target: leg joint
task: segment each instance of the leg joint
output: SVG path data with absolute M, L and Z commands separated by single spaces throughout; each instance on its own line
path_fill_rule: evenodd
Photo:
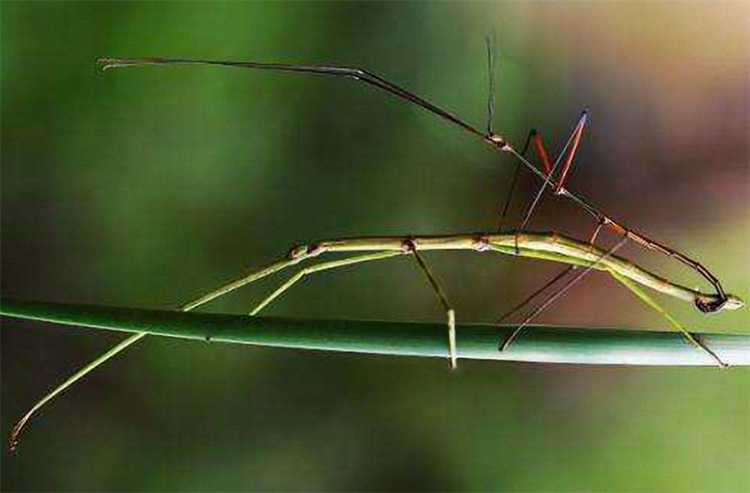
M 401 249 L 404 254 L 414 254 L 417 250 L 417 246 L 415 240 L 411 238 L 408 238 L 401 241 Z
M 325 248 L 317 243 L 313 243 L 308 245 L 301 245 L 294 247 L 289 251 L 288 256 L 291 260 L 302 260 L 302 259 L 315 257 L 325 252 Z
M 491 245 L 488 236 L 480 236 L 475 239 L 472 245 L 472 249 L 477 252 L 485 252 L 491 250 Z

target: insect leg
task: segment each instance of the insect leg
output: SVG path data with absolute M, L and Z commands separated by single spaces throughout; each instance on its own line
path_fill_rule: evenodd
M 575 265 L 570 265 L 548 281 L 540 288 L 538 289 L 522 301 L 500 317 L 495 323 L 499 324 L 514 315 L 528 305 L 538 296 L 545 292 L 549 288 L 575 269 L 578 267 Z
M 574 157 L 579 145 L 582 134 L 588 119 L 588 111 L 584 110 L 582 115 L 577 124 L 573 133 L 573 139 L 558 178 L 556 179 L 557 183 L 555 193 L 559 195 L 562 190 Z
M 544 144 L 541 134 L 535 130 L 532 130 L 533 134 L 533 140 L 535 148 L 535 151 L 539 160 L 540 160 L 547 175 L 550 176 L 553 170 L 553 166 L 548 153 Z
M 484 133 L 447 110 L 438 106 L 423 98 L 373 73 L 361 68 L 317 65 L 308 65 L 273 63 L 212 60 L 156 57 L 134 58 L 119 58 L 103 57 L 97 59 L 97 64 L 104 70 L 112 68 L 144 66 L 206 66 L 262 70 L 293 73 L 303 73 L 335 76 L 353 79 L 377 88 L 399 98 L 415 104 L 445 120 L 496 146 Z
M 589 246 L 593 248 L 595 247 L 595 242 L 598 236 L 602 229 L 606 224 L 606 222 L 604 221 L 599 220 L 596 228 L 589 240 Z
M 518 232 L 524 231 L 530 220 L 534 210 L 538 204 L 545 191 L 550 184 L 554 182 L 554 176 L 564 157 L 569 149 L 576 149 L 580 138 L 580 134 L 587 119 L 587 112 L 585 110 L 552 167 L 527 210 L 525 214 L 524 219 Z M 569 159 L 566 159 L 565 166 L 569 167 L 572 160 L 572 155 L 569 155 Z M 566 174 L 568 169 L 564 166 L 563 170 Z
M 17 423 L 12 430 L 9 439 L 9 446 L 11 453 L 17 448 L 19 435 L 32 416 L 39 412 L 46 404 L 104 363 L 110 360 L 145 337 L 148 333 L 136 333 L 123 340 L 77 371 L 58 385 L 38 401 Z M 239 288 L 268 276 L 317 254 L 316 252 L 308 249 L 301 254 L 290 256 L 221 286 L 214 290 L 179 307 L 178 311 L 188 312 L 211 301 L 227 294 Z
M 416 246 L 412 240 L 406 240 L 404 243 L 404 251 L 413 255 L 420 269 L 424 274 L 442 306 L 446 310 L 448 329 L 449 353 L 450 357 L 451 369 L 456 369 L 457 365 L 457 347 L 456 340 L 455 311 L 450 304 L 441 286 L 417 250 Z
M 612 255 L 623 246 L 627 242 L 628 238 L 624 237 L 613 247 L 602 254 L 599 258 L 592 262 L 583 270 L 571 279 L 554 294 L 548 298 L 545 302 L 540 305 L 529 315 L 522 322 L 505 340 L 501 342 L 498 349 L 501 351 L 505 350 L 524 328 L 536 317 L 542 313 L 555 301 L 565 294 L 571 288 L 593 270 L 599 263 Z
M 76 382 L 95 369 L 147 335 L 145 332 L 132 335 L 122 341 L 80 369 L 57 386 L 36 403 L 33 407 L 28 410 L 14 426 L 9 437 L 9 449 L 11 453 L 15 452 L 18 444 L 19 436 L 21 432 L 31 417 L 37 413 L 43 406 L 72 386 Z
M 549 288 L 563 278 L 569 273 L 578 268 L 579 266 L 575 264 L 571 264 L 548 281 L 541 287 L 500 317 L 495 323 L 499 324 L 521 310 Z M 595 241 L 599 233 L 606 223 L 600 220 L 588 243 L 592 249 L 595 247 Z
M 264 299 L 250 312 L 250 315 L 256 315 L 263 309 L 295 284 L 309 275 L 315 273 L 355 264 L 403 255 L 405 253 L 398 251 L 385 251 L 326 262 L 307 267 L 296 273 Z
M 513 177 L 510 183 L 505 203 L 503 207 L 498 225 L 498 232 L 502 231 L 507 213 L 514 193 L 521 169 L 520 163 L 516 162 Z M 533 128 L 528 134 L 521 156 L 525 156 L 533 136 L 536 132 Z
M 729 367 L 717 354 L 694 336 L 678 321 L 649 295 L 629 279 L 614 271 L 610 270 L 610 274 L 618 281 L 637 296 L 641 300 L 655 311 L 661 315 L 680 331 L 687 341 L 700 350 L 705 352 L 709 356 L 717 363 L 719 367 L 724 368 Z

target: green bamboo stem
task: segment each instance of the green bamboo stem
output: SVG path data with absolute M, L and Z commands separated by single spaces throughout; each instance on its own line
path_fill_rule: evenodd
M 27 319 L 107 330 L 217 342 L 247 344 L 287 348 L 339 351 L 359 353 L 448 358 L 449 352 L 445 340 L 445 325 L 441 323 L 423 323 L 341 320 L 315 320 L 150 310 L 116 307 L 24 301 L 5 299 L 0 302 L 0 316 Z M 517 326 L 511 325 L 460 324 L 457 328 L 457 354 L 459 359 L 610 365 L 704 366 L 716 365 L 712 358 L 692 345 L 678 332 L 613 329 L 589 329 L 528 325 L 508 349 L 499 352 L 498 346 Z M 731 366 L 750 366 L 750 336 L 735 334 L 692 334 Z

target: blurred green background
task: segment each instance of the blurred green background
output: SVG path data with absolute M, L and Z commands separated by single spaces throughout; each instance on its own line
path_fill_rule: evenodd
M 748 4 L 713 2 L 633 3 L 546 2 L 542 3 L 1 2 L 2 160 L 2 295 L 29 299 L 170 308 L 245 270 L 276 258 L 294 244 L 337 236 L 492 231 L 513 170 L 510 161 L 437 118 L 356 82 L 316 77 L 198 68 L 143 68 L 96 73 L 95 56 L 175 56 L 360 66 L 375 71 L 482 126 L 486 116 L 486 59 L 483 36 L 495 28 L 501 50 L 497 130 L 519 144 L 534 125 L 557 147 L 586 106 L 593 114 L 569 185 L 616 217 L 698 258 L 718 274 L 728 290 L 747 299 L 750 233 Z M 79 384 L 43 412 L 25 432 L 17 459 L 2 453 L 2 489 L 35 491 L 412 490 L 537 491 L 747 491 L 750 487 L 750 375 L 748 369 L 588 368 L 463 361 L 453 374 L 446 362 L 305 352 L 147 339 Z M 413 265 L 400 259 L 320 275 L 296 288 L 266 312 L 286 316 L 415 320 L 442 320 L 438 304 Z M 120 338 L 5 319 L 2 332 L 2 433 L 54 384 Z M 428 256 L 463 320 L 491 322 L 560 269 L 556 264 L 448 252 Z M 594 273 L 540 319 L 549 323 L 667 329 L 668 325 L 607 278 Z M 584 237 L 594 228 L 587 217 L 566 202 L 547 197 L 530 227 Z M 664 301 L 691 329 L 748 332 L 748 310 L 705 317 L 683 302 Z M 242 313 L 281 280 L 275 279 L 212 304 L 207 310 Z M 627 254 L 692 286 L 701 280 L 672 261 L 630 249 Z M 525 176 L 512 210 L 515 222 L 533 192 L 534 181 Z

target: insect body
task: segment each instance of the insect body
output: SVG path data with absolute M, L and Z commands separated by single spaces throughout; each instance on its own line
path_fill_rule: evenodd
M 422 257 L 421 252 L 439 250 L 465 250 L 534 258 L 568 264 L 568 269 L 535 293 L 521 307 L 570 272 L 578 270 L 577 274 L 526 318 L 497 349 L 506 350 L 525 325 L 584 276 L 594 270 L 609 274 L 677 328 L 687 340 L 719 365 L 726 366 L 712 350 L 695 337 L 653 299 L 646 289 L 693 303 L 701 312 L 710 313 L 741 308 L 744 304 L 739 298 L 725 293 L 718 278 L 700 263 L 675 249 L 662 244 L 612 218 L 566 187 L 568 174 L 588 120 L 588 112 L 584 111 L 556 160 L 552 162 L 539 133 L 532 129 L 522 151 L 518 151 L 507 139 L 492 130 L 494 84 L 491 76 L 488 126 L 485 133 L 448 111 L 409 91 L 367 70 L 347 67 L 164 58 L 102 58 L 97 61 L 103 69 L 151 65 L 166 66 L 204 66 L 325 75 L 354 79 L 416 105 L 471 134 L 495 150 L 511 156 L 516 164 L 516 172 L 510 187 L 512 193 L 520 168 L 529 171 L 543 183 L 525 214 L 521 227 L 514 231 L 434 236 L 346 238 L 322 241 L 294 248 L 283 258 L 217 288 L 179 307 L 180 311 L 191 311 L 244 286 L 292 267 L 331 254 L 356 255 L 312 263 L 302 268 L 256 305 L 250 314 L 257 314 L 302 279 L 316 273 L 362 263 L 405 256 L 414 258 L 416 265 L 425 276 L 446 314 L 448 330 L 448 343 L 451 366 L 455 368 L 460 351 L 455 328 L 456 313 L 439 281 Z M 597 227 L 587 243 L 555 233 L 535 233 L 526 231 L 532 212 L 546 190 L 572 201 L 594 218 Z M 714 292 L 704 292 L 675 283 L 614 254 L 628 241 L 647 249 L 669 256 L 691 268 L 712 286 Z M 30 418 L 44 405 L 100 365 L 147 335 L 140 332 L 126 339 L 64 381 L 26 413 L 14 428 L 10 438 L 11 449 L 16 447 L 18 435 Z M 597 246 L 595 241 L 602 228 L 607 228 L 621 238 L 613 248 L 604 249 Z M 537 167 L 527 159 L 526 152 L 532 143 L 543 168 Z M 500 218 L 502 222 L 508 209 L 510 193 Z M 495 62 L 490 50 L 490 72 Z

